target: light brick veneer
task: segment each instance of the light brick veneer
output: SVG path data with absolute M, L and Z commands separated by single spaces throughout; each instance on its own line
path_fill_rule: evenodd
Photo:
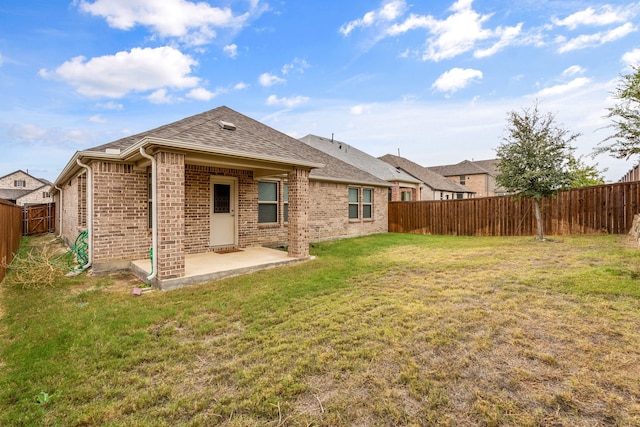
M 309 255 L 308 233 L 309 215 L 309 170 L 296 169 L 288 174 L 288 195 L 289 199 L 288 238 L 288 252 L 290 257 L 305 257 Z
M 116 261 L 147 258 L 151 243 L 150 234 L 148 229 L 147 202 L 147 174 L 146 170 L 135 169 L 133 165 L 105 161 L 92 163 L 94 193 L 93 194 L 93 263 L 98 264 Z
M 182 154 L 161 151 L 155 154 L 157 171 L 157 177 L 158 237 L 158 253 L 156 254 L 158 262 L 158 278 L 162 280 L 184 276 L 185 268 L 185 170 L 184 154 Z

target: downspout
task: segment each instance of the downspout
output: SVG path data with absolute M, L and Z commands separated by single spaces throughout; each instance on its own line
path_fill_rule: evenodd
M 91 168 L 87 165 L 83 163 L 78 159 L 76 159 L 77 164 L 82 168 L 86 169 L 87 173 L 87 189 L 86 193 L 87 215 L 88 249 L 87 257 L 88 261 L 82 270 L 89 268 L 92 264 L 93 246 L 93 231 L 92 227 L 93 223 L 92 217 L 93 219 L 93 179 L 92 172 Z
M 62 238 L 63 230 L 63 192 L 61 188 L 60 188 L 56 185 L 54 185 L 54 188 L 58 190 L 60 195 L 59 220 L 59 231 L 58 238 Z
M 152 201 L 152 213 L 151 211 L 152 219 L 152 270 L 151 274 L 147 276 L 147 280 L 151 281 L 153 279 L 157 276 L 158 266 L 158 247 L 157 224 L 158 224 L 157 217 L 157 203 L 156 199 L 157 189 L 157 184 L 156 161 L 155 157 L 150 155 L 145 151 L 144 147 L 140 147 L 140 154 L 151 161 L 152 189 L 151 199 Z

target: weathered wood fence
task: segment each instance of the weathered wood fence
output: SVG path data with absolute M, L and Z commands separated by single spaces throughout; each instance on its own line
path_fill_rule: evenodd
M 6 274 L 6 265 L 11 263 L 14 254 L 17 250 L 22 236 L 22 207 L 16 205 L 12 203 L 0 199 L 0 282 Z
M 403 233 L 453 235 L 486 236 L 517 236 L 537 234 L 532 200 L 517 200 L 513 197 L 490 197 L 486 198 L 438 201 L 389 202 L 389 231 Z M 632 226 L 634 214 L 640 213 L 640 182 L 635 181 L 573 189 L 561 192 L 554 197 L 546 198 L 541 201 L 545 235 L 592 234 L 627 234 Z
M 55 203 L 49 203 L 47 204 L 42 204 L 25 206 L 23 212 L 23 234 L 25 236 L 50 232 L 55 232 L 55 222 L 56 218 L 55 213 Z

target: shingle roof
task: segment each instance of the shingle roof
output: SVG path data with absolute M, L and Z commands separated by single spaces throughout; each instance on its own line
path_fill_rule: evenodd
M 459 163 L 451 165 L 446 165 L 427 167 L 431 170 L 443 176 L 466 175 L 487 174 L 493 176 L 497 175 L 497 159 L 490 160 L 473 161 L 465 160 Z
M 419 179 L 425 184 L 434 190 L 461 193 L 474 193 L 474 191 L 439 174 L 431 170 L 409 160 L 405 158 L 389 154 L 386 154 L 378 159 L 382 160 L 396 168 L 399 168 Z
M 359 150 L 343 142 L 332 139 L 323 138 L 315 135 L 307 135 L 299 140 L 306 144 L 330 155 L 342 161 L 358 168 L 382 180 L 393 182 L 397 181 L 415 184 L 419 184 L 420 180 L 402 171 L 397 170 L 396 168 L 385 162 Z
M 288 163 L 292 161 L 322 163 L 325 167 L 311 170 L 310 178 L 333 180 L 384 186 L 388 183 L 370 174 L 316 149 L 300 141 L 225 106 L 217 108 L 146 131 L 86 150 L 84 153 L 102 153 L 109 149 L 126 150 L 145 138 L 155 138 L 187 144 L 191 147 L 201 147 L 208 150 L 217 149 L 231 151 L 251 157 L 258 157 L 280 158 Z M 223 129 L 222 122 L 235 126 L 234 130 Z
M 36 190 L 29 190 L 21 189 L 23 190 L 7 189 L 0 189 L 0 199 L 11 200 L 16 200 Z

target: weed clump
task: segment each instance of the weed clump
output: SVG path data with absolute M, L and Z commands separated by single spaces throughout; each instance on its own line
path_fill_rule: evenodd
M 55 286 L 59 281 L 58 279 L 64 275 L 67 271 L 61 266 L 53 261 L 65 253 L 61 246 L 56 239 L 45 244 L 31 245 L 23 243 L 10 264 L 2 263 L 7 269 L 7 274 L 3 282 L 4 286 L 18 287 L 25 289 L 41 289 Z

